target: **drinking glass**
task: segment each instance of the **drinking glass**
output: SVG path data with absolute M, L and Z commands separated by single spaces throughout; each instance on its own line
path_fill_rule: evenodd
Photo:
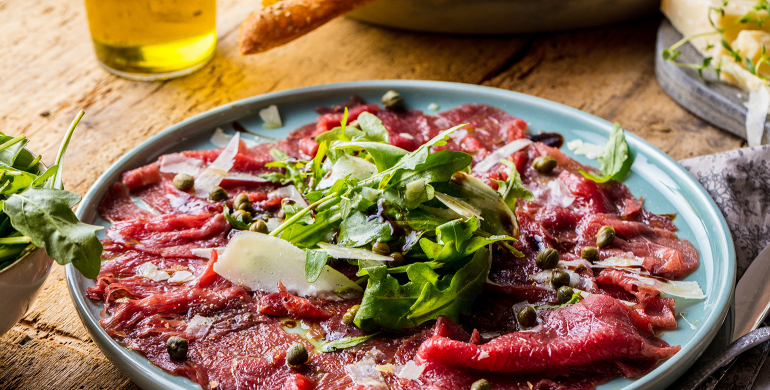
M 214 55 L 216 43 L 216 30 L 215 26 L 216 0 L 85 0 L 90 29 L 97 58 L 102 66 L 109 72 L 128 79 L 147 81 L 167 79 L 188 74 L 203 67 Z

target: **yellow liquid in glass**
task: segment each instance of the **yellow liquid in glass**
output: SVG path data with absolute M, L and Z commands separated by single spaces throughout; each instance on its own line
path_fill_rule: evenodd
M 215 16 L 216 10 L 216 0 L 85 0 L 89 23 L 97 58 L 111 71 L 125 77 L 140 79 L 154 79 L 177 76 L 189 73 L 204 65 L 214 54 L 216 42 Z

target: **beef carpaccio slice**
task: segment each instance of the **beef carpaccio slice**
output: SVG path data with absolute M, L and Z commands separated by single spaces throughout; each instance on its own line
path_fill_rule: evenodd
M 518 203 L 516 212 L 521 228 L 521 239 L 514 245 L 526 255 L 518 258 L 494 248 L 490 282 L 474 306 L 473 313 L 456 324 L 444 317 L 406 333 L 383 333 L 355 347 L 332 353 L 315 353 L 318 344 L 308 340 L 331 340 L 364 334 L 342 322 L 342 314 L 358 301 L 327 301 L 310 297 L 296 297 L 285 291 L 269 294 L 234 285 L 212 271 L 217 252 L 201 257 L 201 249 L 225 246 L 232 229 L 221 214 L 224 205 L 176 190 L 171 183 L 174 175 L 161 171 L 162 164 L 179 161 L 200 165 L 212 162 L 222 150 L 184 152 L 163 156 L 155 163 L 127 172 L 109 191 L 98 208 L 102 216 L 113 223 L 104 242 L 104 265 L 88 297 L 104 301 L 103 328 L 119 343 L 146 356 L 153 363 L 167 371 L 189 377 L 206 389 L 461 389 L 484 377 L 497 389 L 591 389 L 617 375 L 639 377 L 679 350 L 654 336 L 661 329 L 676 327 L 673 298 L 662 298 L 655 289 L 638 287 L 623 269 L 602 269 L 580 259 L 580 248 L 594 244 L 597 229 L 610 224 L 618 234 L 612 246 L 599 250 L 600 258 L 623 257 L 637 260 L 652 276 L 674 279 L 698 267 L 698 252 L 688 241 L 678 239 L 671 219 L 649 213 L 621 182 L 598 184 L 584 178 L 577 170 L 584 167 L 555 148 L 536 142 L 510 156 L 535 199 Z M 281 142 L 249 148 L 241 143 L 232 172 L 252 177 L 268 171 L 269 148 L 277 148 L 294 157 L 309 158 L 316 153 L 315 136 L 340 124 L 346 106 L 351 122 L 364 111 L 377 115 L 389 131 L 391 143 L 411 151 L 444 129 L 468 122 L 443 148 L 471 152 L 476 163 L 507 142 L 526 137 L 527 123 L 491 106 L 469 104 L 432 116 L 414 110 L 391 111 L 355 98 L 341 106 L 320 109 L 316 123 L 301 127 Z M 532 280 L 540 270 L 535 264 L 536 253 L 548 247 L 557 249 L 589 296 L 578 303 L 562 308 L 541 309 L 539 326 L 528 330 L 518 327 L 515 311 L 523 305 L 555 305 L 556 293 L 546 284 Z M 221 183 L 231 198 L 246 192 L 258 213 L 273 215 L 279 211 L 282 195 L 271 195 L 277 185 L 235 178 Z M 285 351 L 294 342 L 302 342 L 311 353 L 310 363 L 294 369 L 285 363 Z M 166 351 L 166 339 L 177 334 L 190 340 L 187 361 L 172 361 Z M 560 163 L 554 171 L 544 176 L 531 168 L 533 158 L 550 155 Z M 506 169 L 501 165 L 484 172 L 473 173 L 495 187 L 493 179 L 506 180 Z M 405 364 L 422 368 L 417 379 L 399 377 Z M 153 278 L 146 270 L 164 270 L 172 279 Z M 185 270 L 189 275 L 181 281 L 172 282 L 174 275 Z M 136 206 L 142 200 L 152 211 Z

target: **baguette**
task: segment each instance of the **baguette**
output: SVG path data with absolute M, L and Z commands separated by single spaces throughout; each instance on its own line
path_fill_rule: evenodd
M 356 8 L 372 1 L 373 0 L 283 0 L 274 4 L 264 7 L 258 11 L 252 12 L 242 24 L 239 33 L 239 50 L 243 55 L 263 52 L 289 42 L 319 27 L 333 19 Z

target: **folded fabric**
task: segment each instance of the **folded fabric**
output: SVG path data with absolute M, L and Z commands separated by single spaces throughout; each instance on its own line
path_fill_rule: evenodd
M 712 197 L 724 216 L 733 237 L 737 260 L 737 275 L 738 281 L 748 267 L 761 251 L 770 244 L 770 145 L 763 145 L 683 160 L 679 162 L 696 178 Z M 709 390 L 716 389 L 735 390 L 764 389 L 770 387 L 770 364 L 762 368 L 770 351 L 770 341 L 751 349 L 736 359 L 735 363 L 720 371 L 699 387 L 699 390 Z

